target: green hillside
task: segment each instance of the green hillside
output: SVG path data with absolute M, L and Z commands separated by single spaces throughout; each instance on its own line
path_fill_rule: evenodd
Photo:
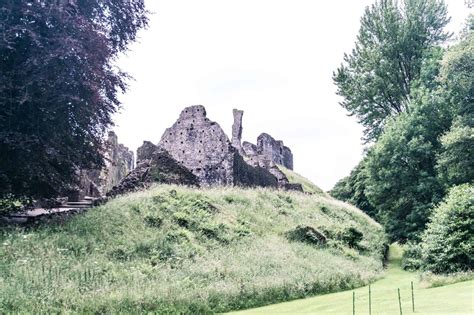
M 106 313 L 155 311 L 160 312 L 220 312 L 253 307 L 361 286 L 380 277 L 382 270 L 382 253 L 385 236 L 381 227 L 358 209 L 325 196 L 261 189 L 221 188 L 200 190 L 175 186 L 161 185 L 145 191 L 123 196 L 62 222 L 25 229 L 6 227 L 0 228 L 0 313 L 16 312 L 23 313 L 57 312 Z M 327 243 L 322 246 L 318 231 L 327 236 Z

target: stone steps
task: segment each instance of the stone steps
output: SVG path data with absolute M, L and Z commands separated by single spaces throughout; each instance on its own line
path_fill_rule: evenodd
M 22 224 L 31 221 L 35 220 L 40 217 L 50 215 L 60 214 L 64 214 L 69 212 L 73 213 L 83 211 L 93 207 L 96 203 L 98 199 L 91 197 L 85 197 L 84 200 L 68 202 L 65 203 L 56 208 L 47 209 L 43 208 L 37 208 L 29 210 L 24 212 L 14 213 L 4 217 L 0 217 L 4 221 L 8 223 L 13 223 Z

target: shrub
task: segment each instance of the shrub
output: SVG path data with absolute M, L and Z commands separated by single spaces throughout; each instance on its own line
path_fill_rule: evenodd
M 326 243 L 327 239 L 325 235 L 321 232 L 314 228 L 310 226 L 297 226 L 294 230 L 287 232 L 287 236 L 289 240 L 296 241 L 304 242 L 309 244 L 318 245 L 322 245 Z
M 360 247 L 359 243 L 363 238 L 363 233 L 354 227 L 348 227 L 341 231 L 340 236 L 341 241 L 342 241 L 350 247 L 353 248 L 358 248 Z
M 417 270 L 421 268 L 422 264 L 422 252 L 421 243 L 409 242 L 405 244 L 403 253 L 402 258 L 402 268 L 405 270 Z
M 468 184 L 452 187 L 446 198 L 434 211 L 431 217 L 431 221 L 428 225 L 422 237 L 422 256 L 424 268 L 435 273 L 449 273 L 460 271 L 472 270 L 474 266 L 472 258 L 474 257 L 474 187 Z

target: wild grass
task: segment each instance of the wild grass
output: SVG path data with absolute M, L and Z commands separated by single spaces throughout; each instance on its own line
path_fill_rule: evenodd
M 420 283 L 423 288 L 434 288 L 465 281 L 474 280 L 474 271 L 467 271 L 465 272 L 458 272 L 450 274 L 436 274 L 429 272 L 425 272 L 420 275 Z
M 151 312 L 170 313 L 212 313 L 253 307 L 361 286 L 379 277 L 382 271 L 382 255 L 385 236 L 382 228 L 358 209 L 326 197 L 299 193 L 259 189 L 221 188 L 200 190 L 175 186 L 161 185 L 148 190 L 120 197 L 60 224 L 42 225 L 27 229 L 7 227 L 0 228 L 0 313 L 52 313 L 57 312 L 88 313 Z M 364 235 L 355 249 L 335 232 L 331 234 L 327 245 L 319 246 L 287 240 L 286 234 L 299 225 L 306 225 L 322 231 L 344 231 L 352 227 Z

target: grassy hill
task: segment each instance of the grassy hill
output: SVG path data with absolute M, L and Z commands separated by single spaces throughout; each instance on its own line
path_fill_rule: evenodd
M 325 196 L 261 189 L 221 188 L 200 190 L 175 186 L 161 185 L 148 190 L 120 197 L 61 223 L 42 225 L 27 229 L 0 227 L 0 313 L 87 312 L 109 313 L 154 311 L 159 312 L 221 312 L 258 306 L 361 286 L 379 277 L 382 271 L 382 253 L 385 236 L 381 227 L 358 209 Z M 318 245 L 313 234 L 319 231 L 327 237 L 327 243 Z

